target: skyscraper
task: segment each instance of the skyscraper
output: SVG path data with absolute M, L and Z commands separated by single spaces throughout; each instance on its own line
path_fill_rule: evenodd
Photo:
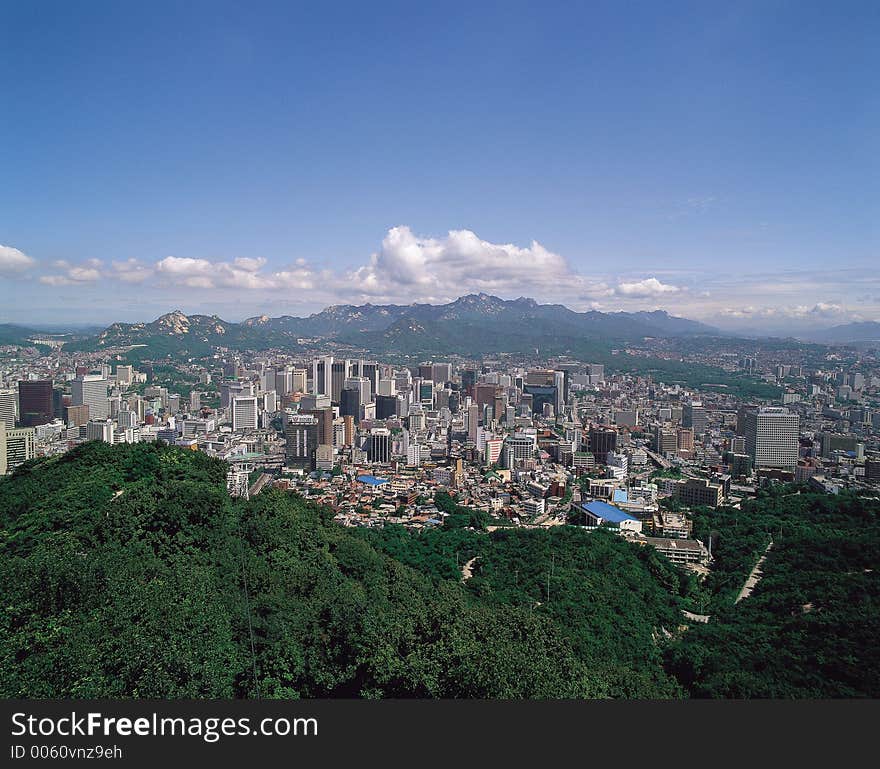
M 314 468 L 315 453 L 318 445 L 318 418 L 312 415 L 299 415 L 290 416 L 285 428 L 286 447 L 285 452 L 286 464 L 291 467 L 308 468 Z
M 370 434 L 367 449 L 369 462 L 386 463 L 390 462 L 391 452 L 391 432 L 386 428 L 374 428 Z
M 22 380 L 18 382 L 19 410 L 19 422 L 22 427 L 33 427 L 45 424 L 52 421 L 54 412 L 53 401 L 53 384 L 51 380 Z
M 84 375 L 73 380 L 71 405 L 89 405 L 89 419 L 98 420 L 107 419 L 110 415 L 109 401 L 107 394 L 108 380 L 101 375 Z
M 799 416 L 782 407 L 763 407 L 745 413 L 745 429 L 746 451 L 753 459 L 756 467 L 793 469 L 797 464 L 798 456 Z
M 232 405 L 232 423 L 234 432 L 244 432 L 256 430 L 258 426 L 258 411 L 257 396 L 242 396 L 233 398 Z
M 0 392 L 0 421 L 4 422 L 7 429 L 13 429 L 15 425 L 18 411 L 17 402 L 17 392 L 13 390 L 4 390 Z
M 614 452 L 617 447 L 617 432 L 612 429 L 596 426 L 589 429 L 589 443 L 590 451 L 594 456 L 597 463 L 605 464 L 607 460 L 607 456 L 609 452 Z
M 708 421 L 707 413 L 702 405 L 701 401 L 692 401 L 683 405 L 682 414 L 682 426 L 686 428 L 692 428 L 695 436 L 703 435 L 706 432 Z

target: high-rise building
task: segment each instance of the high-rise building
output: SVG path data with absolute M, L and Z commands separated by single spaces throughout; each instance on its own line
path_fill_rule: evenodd
M 315 455 L 318 445 L 318 417 L 311 415 L 296 414 L 290 417 L 285 427 L 286 448 L 285 453 L 286 464 L 291 467 L 314 468 Z
M 762 407 L 745 414 L 745 428 L 746 452 L 753 458 L 755 467 L 793 469 L 797 464 L 798 456 L 799 416 L 782 407 Z
M 592 426 L 589 431 L 589 450 L 594 456 L 597 463 L 604 464 L 606 463 L 608 453 L 616 451 L 617 445 L 617 439 L 618 435 L 616 430 L 611 429 L 600 426 Z
M 112 444 L 114 429 L 113 422 L 109 420 L 90 420 L 86 426 L 86 440 L 98 440 Z
M 480 422 L 480 414 L 481 410 L 479 404 L 473 403 L 467 407 L 467 418 L 468 440 L 475 443 L 477 441 L 478 429 Z
M 70 427 L 76 427 L 84 425 L 89 421 L 89 406 L 84 404 L 79 406 L 70 405 L 65 407 L 63 421 Z
M 20 380 L 18 384 L 19 422 L 22 427 L 33 427 L 51 422 L 54 414 L 53 397 L 53 384 L 51 380 Z
M 0 476 L 6 475 L 7 469 L 7 441 L 6 434 L 7 436 L 6 424 L 3 420 L 0 420 Z
M 247 396 L 234 397 L 232 401 L 232 420 L 233 432 L 244 432 L 256 430 L 258 427 L 258 405 L 256 396 L 251 395 Z
M 11 471 L 26 461 L 36 457 L 36 438 L 34 428 L 24 428 L 10 429 L 6 428 L 5 432 L 6 452 L 6 472 Z
M 369 462 L 386 463 L 390 462 L 391 454 L 391 432 L 386 428 L 374 428 L 370 433 L 367 445 L 367 454 Z
M 301 414 L 314 416 L 318 420 L 316 437 L 318 445 L 332 445 L 333 439 L 333 426 L 334 412 L 332 407 L 327 406 L 325 407 L 306 410 L 300 409 Z
M 116 380 L 119 385 L 124 386 L 130 385 L 133 380 L 133 372 L 134 374 L 133 366 L 129 365 L 118 365 L 116 372 Z
M 75 378 L 71 384 L 72 394 L 71 405 L 88 405 L 90 419 L 97 420 L 107 419 L 110 415 L 110 408 L 108 396 L 108 380 L 101 375 L 95 374 L 90 374 Z
M 18 402 L 17 391 L 13 390 L 2 390 L 0 393 L 0 421 L 3 421 L 8 429 L 13 429 L 17 420 L 18 410 Z
M 678 447 L 678 437 L 675 431 L 658 427 L 655 433 L 655 447 L 656 453 L 663 457 L 669 454 L 676 454 Z
M 294 369 L 292 376 L 291 392 L 297 393 L 295 392 L 303 393 L 307 392 L 307 369 Z
M 346 387 L 341 393 L 340 406 L 340 415 L 345 416 L 351 416 L 357 419 L 360 419 L 360 411 L 361 403 L 360 390 L 354 387 L 350 388 Z
M 682 426 L 686 428 L 692 428 L 695 436 L 703 435 L 706 431 L 708 422 L 708 418 L 705 409 L 700 401 L 692 401 L 687 403 L 683 404 L 682 413 Z
M 376 419 L 382 420 L 392 418 L 397 415 L 398 396 L 394 395 L 377 395 L 375 403 L 376 410 L 375 413 Z
M 558 406 L 559 392 L 556 386 L 533 385 L 527 383 L 524 388 L 524 392 L 532 397 L 532 411 L 536 414 L 544 414 L 544 405 L 551 405 L 555 414 Z

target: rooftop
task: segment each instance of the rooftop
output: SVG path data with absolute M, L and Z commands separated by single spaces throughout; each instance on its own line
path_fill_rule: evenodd
M 638 519 L 628 514 L 620 509 L 600 500 L 595 500 L 581 505 L 582 509 L 604 520 L 614 523 L 619 523 L 625 521 L 634 521 Z

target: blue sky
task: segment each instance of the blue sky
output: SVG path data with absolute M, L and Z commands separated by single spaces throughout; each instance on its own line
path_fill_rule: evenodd
M 0 173 L 0 322 L 145 320 L 176 307 L 235 320 L 255 314 L 304 314 L 334 303 L 443 301 L 473 290 L 610 310 L 660 307 L 729 328 L 825 326 L 854 319 L 879 319 L 880 105 L 878 95 L 880 4 L 787 2 L 697 3 L 222 3 L 0 2 Z

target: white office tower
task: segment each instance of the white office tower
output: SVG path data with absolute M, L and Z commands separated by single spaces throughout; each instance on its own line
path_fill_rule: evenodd
M 117 422 L 119 427 L 124 429 L 125 428 L 136 427 L 139 422 L 137 413 L 128 409 L 121 409 L 117 415 Z
M 234 398 L 254 395 L 251 381 L 231 381 L 222 383 L 220 388 L 221 396 L 221 408 L 228 408 Z
M 277 393 L 273 391 L 269 392 L 265 392 L 261 397 L 263 410 L 271 414 L 277 411 Z
M 326 356 L 314 359 L 312 365 L 312 393 L 317 394 L 332 395 L 333 391 L 333 364 L 334 360 L 333 356 Z
M 380 379 L 378 383 L 378 390 L 376 394 L 386 396 L 393 396 L 397 394 L 396 380 L 392 379 Z
M 129 365 L 118 365 L 116 372 L 116 380 L 119 385 L 130 385 L 133 380 L 133 366 Z
M 190 412 L 195 413 L 199 411 L 201 407 L 201 393 L 197 391 L 192 391 L 190 394 Z
M 256 430 L 258 423 L 258 409 L 256 396 L 243 396 L 234 398 L 232 404 L 232 423 L 234 432 L 243 432 Z
M 355 390 L 358 392 L 359 404 L 363 405 L 372 401 L 372 389 L 370 380 L 365 377 L 357 376 L 345 378 L 343 389 L 350 390 Z
M 565 371 L 554 371 L 554 385 L 556 388 L 556 393 L 555 414 L 562 414 L 565 404 Z
M 276 389 L 276 372 L 274 368 L 270 368 L 265 370 L 261 376 L 261 389 L 265 392 L 274 392 Z
M 421 459 L 420 445 L 416 443 L 412 443 L 407 447 L 406 454 L 406 464 L 410 467 L 420 467 Z
M 293 392 L 293 370 L 289 368 L 284 368 L 286 369 L 276 371 L 275 376 L 274 390 L 281 396 Z
M 0 392 L 0 421 L 4 422 L 8 430 L 13 429 L 16 421 L 18 400 L 17 395 L 17 390 L 5 390 Z
M 89 405 L 89 419 L 101 420 L 106 419 L 110 416 L 110 408 L 108 396 L 108 380 L 100 375 L 85 375 L 75 378 L 71 384 L 72 392 L 71 405 Z
M 114 435 L 114 427 L 112 421 L 108 420 L 91 420 L 87 423 L 86 436 L 87 440 L 100 440 L 112 444 Z
M 794 469 L 798 459 L 799 416 L 782 407 L 763 407 L 745 413 L 745 434 L 746 452 L 753 458 L 755 467 Z
M 476 447 L 480 454 L 485 455 L 487 440 L 494 435 L 482 427 L 477 427 Z
M 292 387 L 291 392 L 307 393 L 307 369 L 294 369 L 292 376 Z

